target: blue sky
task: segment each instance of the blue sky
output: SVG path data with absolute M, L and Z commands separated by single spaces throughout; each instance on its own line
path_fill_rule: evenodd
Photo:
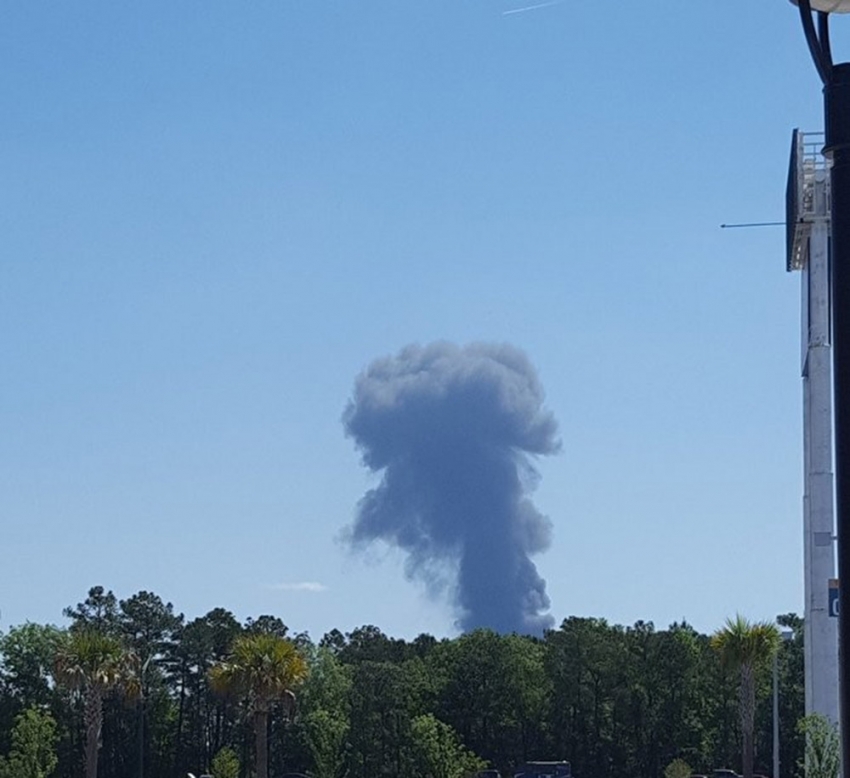
M 781 220 L 791 129 L 821 129 L 821 94 L 793 6 L 780 0 L 602 4 L 572 0 L 515 14 L 525 3 L 506 0 L 256 0 L 188 2 L 7 4 L 0 36 L 0 339 L 0 630 L 25 620 L 61 622 L 61 609 L 99 583 L 124 596 L 152 589 L 192 618 L 220 605 L 242 618 L 271 612 L 314 637 L 371 622 L 393 636 L 456 635 L 453 613 L 404 576 L 402 556 L 379 545 L 365 557 L 350 555 L 338 541 L 364 491 L 375 484 L 339 421 L 357 375 L 375 358 L 432 340 L 510 342 L 524 350 L 537 368 L 563 441 L 563 453 L 540 462 L 535 505 L 554 522 L 553 545 L 535 561 L 547 582 L 554 618 L 591 614 L 618 622 L 687 620 L 707 632 L 738 610 L 754 619 L 802 609 L 801 439 L 799 277 L 784 273 L 783 229 L 720 231 L 721 222 Z M 834 49 L 850 52 L 850 29 L 836 20 Z

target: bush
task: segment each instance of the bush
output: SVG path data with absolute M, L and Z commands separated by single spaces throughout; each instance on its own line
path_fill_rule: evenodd
M 682 759 L 679 758 L 675 759 L 665 768 L 664 773 L 665 778 L 688 778 L 692 773 L 692 768 Z
M 826 717 L 820 714 L 811 714 L 800 720 L 797 728 L 805 737 L 805 760 L 798 765 L 799 775 L 808 778 L 838 778 L 840 770 L 840 739 L 837 726 L 829 721 Z
M 217 752 L 212 761 L 211 766 L 211 771 L 214 778 L 239 778 L 240 768 L 240 762 L 235 752 L 228 747 L 224 747 Z

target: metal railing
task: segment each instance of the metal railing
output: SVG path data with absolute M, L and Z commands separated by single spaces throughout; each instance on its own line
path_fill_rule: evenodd
M 806 262 L 812 223 L 818 220 L 828 220 L 830 211 L 829 172 L 829 162 L 822 152 L 824 141 L 824 132 L 806 133 L 795 131 L 791 157 L 791 168 L 789 172 L 786 224 L 788 235 L 788 252 L 787 263 L 789 271 L 802 269 Z M 817 185 L 822 183 L 822 189 Z

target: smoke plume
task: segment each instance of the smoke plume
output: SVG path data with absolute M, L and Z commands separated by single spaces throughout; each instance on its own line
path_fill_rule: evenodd
M 347 537 L 355 548 L 379 539 L 405 550 L 407 576 L 424 581 L 432 593 L 448 592 L 463 631 L 485 626 L 503 633 L 539 634 L 553 624 L 544 582 L 529 556 L 549 548 L 551 522 L 537 511 L 528 497 L 538 478 L 530 460 L 531 456 L 552 454 L 559 449 L 556 420 L 543 406 L 543 390 L 525 353 L 509 345 L 476 344 L 463 347 L 441 342 L 426 346 L 410 345 L 395 356 L 376 360 L 357 378 L 354 393 L 343 415 L 346 433 L 353 438 L 368 469 L 382 473 L 382 481 L 362 498 Z

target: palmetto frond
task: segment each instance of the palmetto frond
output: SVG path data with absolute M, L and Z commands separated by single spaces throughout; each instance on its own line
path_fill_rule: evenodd
M 290 710 L 295 698 L 292 689 L 305 679 L 307 672 L 306 661 L 292 642 L 280 636 L 268 633 L 251 633 L 242 635 L 236 639 L 226 660 L 215 665 L 209 670 L 209 677 L 212 687 L 219 692 L 239 695 L 247 699 L 254 721 L 256 778 L 268 778 L 268 761 L 267 722 L 271 704 L 278 701 L 284 702 Z
M 745 666 L 754 668 L 773 657 L 779 646 L 780 636 L 777 627 L 769 622 L 750 622 L 739 614 L 733 619 L 727 619 L 725 625 L 712 636 L 711 643 L 726 667 L 739 669 Z
M 55 677 L 58 683 L 81 693 L 84 701 L 85 757 L 87 778 L 96 778 L 103 716 L 103 699 L 111 689 L 120 688 L 131 694 L 139 688 L 138 659 L 132 652 L 128 652 L 117 638 L 94 629 L 82 629 L 70 632 L 57 651 L 54 666 Z
M 93 688 L 103 692 L 120 685 L 132 692 L 133 682 L 136 675 L 137 661 L 135 655 L 127 651 L 116 638 L 95 630 L 81 630 L 69 634 L 57 651 L 54 668 L 57 681 L 68 688 L 81 691 L 86 689 Z
M 292 642 L 273 634 L 248 634 L 237 638 L 227 659 L 211 668 L 209 675 L 212 686 L 219 692 L 249 697 L 255 704 L 267 704 L 274 701 L 287 699 L 287 693 L 305 679 L 308 665 Z
M 742 761 L 744 778 L 753 778 L 754 725 L 755 719 L 756 689 L 755 678 L 757 668 L 774 656 L 779 647 L 780 637 L 777 627 L 773 623 L 765 622 L 751 623 L 739 614 L 733 619 L 727 619 L 725 625 L 712 636 L 711 645 L 718 653 L 724 667 L 737 669 L 740 674 L 739 698 L 742 735 Z

